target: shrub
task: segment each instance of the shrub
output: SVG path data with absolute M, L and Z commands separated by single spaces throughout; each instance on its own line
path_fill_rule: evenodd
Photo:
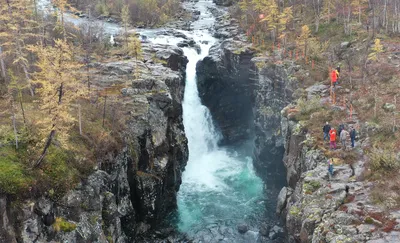
M 304 98 L 299 98 L 297 101 L 297 107 L 299 112 L 296 116 L 296 119 L 299 120 L 308 120 L 310 115 L 314 112 L 315 112 L 321 109 L 322 107 L 322 105 L 320 101 L 320 97 L 318 96 L 314 96 L 313 98 L 308 100 Z
M 396 154 L 393 149 L 387 148 L 380 148 L 374 147 L 369 154 L 369 155 L 371 162 L 370 164 L 372 169 L 376 171 L 378 170 L 382 170 L 389 171 L 394 169 L 398 169 L 400 168 L 400 164 Z
M 78 181 L 79 174 L 77 170 L 71 164 L 73 157 L 65 151 L 52 145 L 49 150 L 42 167 L 43 173 L 42 178 L 46 189 L 46 187 L 54 190 L 53 196 L 55 200 L 68 190 L 73 188 Z

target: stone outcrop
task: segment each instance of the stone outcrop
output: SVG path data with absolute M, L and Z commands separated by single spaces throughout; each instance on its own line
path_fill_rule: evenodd
M 284 152 L 284 142 L 280 128 L 281 118 L 280 111 L 291 102 L 293 90 L 297 87 L 294 79 L 290 77 L 290 73 L 295 71 L 292 63 L 276 64 L 272 57 L 253 57 L 252 47 L 239 40 L 235 40 L 231 38 L 213 47 L 210 51 L 210 55 L 197 65 L 199 91 L 203 102 L 210 110 L 217 126 L 223 135 L 222 144 L 239 143 L 246 140 L 255 138 L 255 147 L 254 151 L 255 165 L 264 178 L 271 179 L 271 183 L 275 183 L 278 179 L 284 185 L 284 168 L 280 162 Z
M 239 143 L 250 139 L 254 136 L 252 127 L 253 121 L 253 115 L 252 108 L 254 99 L 253 98 L 254 82 L 252 78 L 252 73 L 248 70 L 254 70 L 254 65 L 251 61 L 254 52 L 247 46 L 242 46 L 243 42 L 231 40 L 227 40 L 213 46 L 210 50 L 209 56 L 205 57 L 202 61 L 197 64 L 198 82 L 199 93 L 203 103 L 209 108 L 215 122 L 217 126 L 223 135 L 222 144 L 228 144 Z
M 284 163 L 287 170 L 287 186 L 282 189 L 278 200 L 277 211 L 284 216 L 288 232 L 289 242 L 311 242 L 315 243 L 322 242 L 366 242 L 370 243 L 385 242 L 400 242 L 400 234 L 396 228 L 400 220 L 400 216 L 397 211 L 389 213 L 383 206 L 378 206 L 372 200 L 371 191 L 373 183 L 363 180 L 363 174 L 365 158 L 361 149 L 357 147 L 355 151 L 360 155 L 358 160 L 351 165 L 344 163 L 339 159 L 334 159 L 334 173 L 331 178 L 328 174 L 328 166 L 327 159 L 322 151 L 313 145 L 311 135 L 303 128 L 299 122 L 295 121 L 290 113 L 293 107 L 289 106 L 282 111 L 282 133 L 285 140 L 285 148 Z M 359 144 L 365 143 L 363 137 Z M 325 91 L 321 90 L 318 96 Z
M 296 80 L 290 76 L 295 70 L 292 62 L 280 63 L 275 63 L 274 57 L 257 57 L 252 60 L 256 65 L 257 70 L 255 80 L 256 80 L 254 94 L 255 95 L 254 106 L 255 138 L 255 147 L 254 152 L 256 168 L 263 173 L 267 173 L 267 178 L 270 179 L 268 183 L 284 184 L 284 169 L 281 163 L 277 162 L 282 160 L 282 156 L 284 152 L 284 141 L 281 129 L 281 118 L 280 111 L 292 101 L 292 96 L 293 92 L 296 88 L 297 84 Z
M 146 63 L 128 58 L 124 61 L 92 64 L 93 78 L 99 87 L 120 87 L 123 97 L 117 104 L 120 117 L 116 118 L 123 123 L 121 147 L 110 150 L 101 157 L 93 174 L 84 180 L 73 190 L 68 192 L 61 198 L 56 199 L 49 194 L 17 204 L 5 196 L 0 197 L 0 210 L 2 217 L 0 224 L 0 242 L 42 243 L 47 242 L 119 242 L 132 242 L 141 235 L 160 223 L 172 209 L 176 208 L 176 194 L 181 183 L 181 176 L 188 157 L 187 142 L 182 121 L 182 103 L 184 88 L 184 72 L 187 61 L 181 49 L 162 45 L 144 46 L 144 58 Z M 140 78 L 135 80 L 128 86 L 124 83 L 136 73 L 137 68 L 141 69 Z

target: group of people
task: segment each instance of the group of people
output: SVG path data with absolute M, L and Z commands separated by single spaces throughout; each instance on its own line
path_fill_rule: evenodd
M 324 141 L 329 140 L 330 142 L 330 148 L 332 149 L 336 149 L 337 147 L 336 143 L 337 137 L 338 135 L 340 141 L 342 145 L 343 150 L 345 150 L 347 145 L 346 142 L 348 137 L 350 137 L 351 142 L 351 146 L 353 149 L 355 145 L 356 131 L 354 127 L 350 127 L 350 132 L 348 132 L 345 128 L 343 124 L 339 125 L 338 131 L 333 127 L 330 126 L 328 122 L 326 122 L 326 123 L 323 127 Z
M 330 76 L 331 76 L 331 81 L 334 87 L 336 87 L 336 85 L 338 82 L 340 71 L 340 66 L 339 67 L 338 65 L 336 69 L 332 69 Z

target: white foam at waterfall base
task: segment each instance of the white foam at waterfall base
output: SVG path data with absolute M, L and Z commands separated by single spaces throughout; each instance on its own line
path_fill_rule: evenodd
M 208 43 L 200 44 L 202 53 L 198 54 L 195 50 L 190 48 L 184 48 L 184 52 L 189 61 L 186 71 L 186 82 L 183 106 L 183 121 L 188 142 L 189 152 L 189 159 L 183 175 L 182 182 L 178 195 L 178 206 L 179 220 L 178 227 L 182 231 L 192 235 L 212 224 L 221 224 L 233 226 L 261 214 L 265 209 L 262 204 L 263 194 L 263 182 L 255 175 L 251 158 L 227 148 L 222 148 L 217 145 L 221 137 L 213 124 L 211 115 L 207 107 L 202 105 L 198 92 L 196 78 L 196 63 L 207 55 L 211 46 L 216 42 L 208 33 L 196 31 L 192 34 L 186 33 L 198 43 Z

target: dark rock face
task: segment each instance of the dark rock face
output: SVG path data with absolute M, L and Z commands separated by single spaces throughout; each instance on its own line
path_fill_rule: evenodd
M 280 64 L 274 64 L 270 58 L 255 58 L 251 61 L 256 62 L 257 72 L 255 88 L 257 87 L 254 92 L 255 96 L 255 134 L 256 138 L 255 143 L 256 144 L 254 152 L 255 160 L 255 165 L 260 171 L 265 172 L 272 181 L 278 180 L 284 183 L 284 168 L 282 164 L 276 161 L 282 161 L 282 156 L 284 152 L 284 142 L 280 128 L 281 124 L 281 116 L 280 112 L 285 106 L 291 102 L 292 98 L 292 94 L 295 87 L 295 80 L 289 79 L 290 68 L 291 62 L 286 65 Z M 275 163 L 265 163 L 266 160 L 277 162 Z
M 255 165 L 259 172 L 271 179 L 271 183 L 276 183 L 277 177 L 281 184 L 285 183 L 284 167 L 281 162 L 284 152 L 284 141 L 280 130 L 281 116 L 280 111 L 291 102 L 293 91 L 296 87 L 295 80 L 289 78 L 291 70 L 291 62 L 286 66 L 282 64 L 276 65 L 271 58 L 254 58 L 249 46 L 240 41 L 229 39 L 214 47 L 210 51 L 210 55 L 197 65 L 199 91 L 203 102 L 210 110 L 217 125 L 223 136 L 222 144 L 229 144 L 255 138 L 255 147 L 254 151 Z
M 216 5 L 223 6 L 230 6 L 234 4 L 234 3 L 238 1 L 235 0 L 213 0 L 213 1 Z
M 198 81 L 198 85 L 200 96 L 203 102 L 210 110 L 217 126 L 223 135 L 222 144 L 229 144 L 236 143 L 253 138 L 253 114 L 252 110 L 253 102 L 253 86 L 252 73 L 249 71 L 254 69 L 251 59 L 254 53 L 247 48 L 237 51 L 242 43 L 229 40 L 212 47 L 209 55 L 197 64 Z
M 155 52 L 164 63 L 136 62 L 132 59 L 124 61 L 92 64 L 95 69 L 94 78 L 100 86 L 122 83 L 126 76 L 135 73 L 135 68 L 140 68 L 141 72 L 140 79 L 133 81 L 131 86 L 120 90 L 124 97 L 117 108 L 124 112 L 124 117 L 118 117 L 125 122 L 122 148 L 117 148 L 104 156 L 99 162 L 95 172 L 56 202 L 46 195 L 41 198 L 23 202 L 21 206 L 9 206 L 13 203 L 6 197 L 0 197 L 0 212 L 2 216 L 0 223 L 0 242 L 21 242 L 25 243 L 38 242 L 105 242 L 134 242 L 140 235 L 152 229 L 162 221 L 170 211 L 176 208 L 176 194 L 181 183 L 181 176 L 188 158 L 187 142 L 182 121 L 182 103 L 184 88 L 184 72 L 187 61 L 181 49 L 161 45 L 148 48 L 144 55 L 148 61 Z

